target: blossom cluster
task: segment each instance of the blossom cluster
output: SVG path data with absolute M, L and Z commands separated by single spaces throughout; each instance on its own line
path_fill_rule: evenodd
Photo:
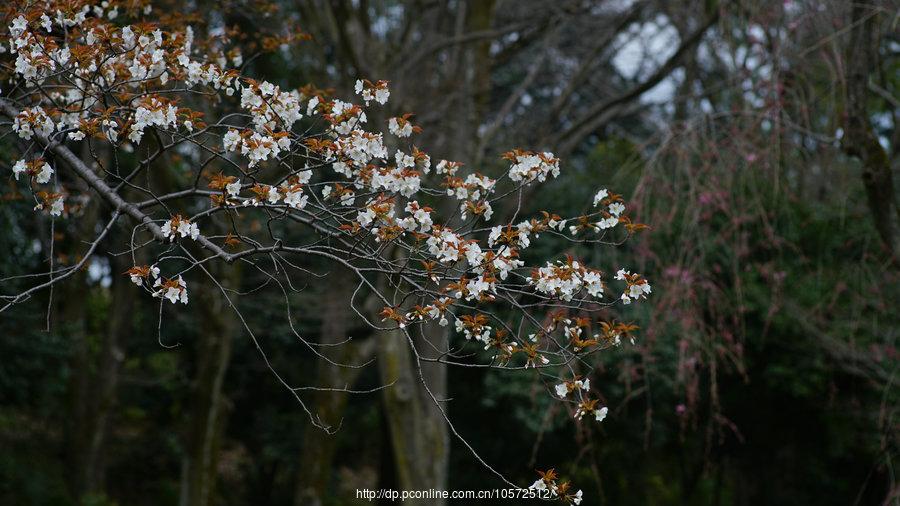
M 161 229 L 163 236 L 170 241 L 174 241 L 176 237 L 186 238 L 189 237 L 195 241 L 199 236 L 199 229 L 198 225 L 185 218 L 180 215 L 175 215 L 164 223 Z
M 549 492 L 551 496 L 556 497 L 568 504 L 580 505 L 583 499 L 583 491 L 578 489 L 575 493 L 571 492 L 572 487 L 570 482 L 565 482 L 557 483 L 558 479 L 558 475 L 554 469 L 550 469 L 547 471 L 538 471 L 540 478 L 533 483 L 529 488 L 534 490 Z
M 546 266 L 534 270 L 529 280 L 539 292 L 558 297 L 565 301 L 571 301 L 577 294 L 583 290 L 593 297 L 598 298 L 603 297 L 604 287 L 600 271 L 586 267 L 576 260 L 569 258 L 565 261 L 560 260 L 555 263 L 548 262 Z
M 560 174 L 559 160 L 554 157 L 552 153 L 546 152 L 538 153 L 519 150 L 516 150 L 505 153 L 503 157 L 513 162 L 508 174 L 511 180 L 517 182 L 523 182 L 527 183 L 536 180 L 540 182 L 545 182 L 548 176 L 555 178 Z

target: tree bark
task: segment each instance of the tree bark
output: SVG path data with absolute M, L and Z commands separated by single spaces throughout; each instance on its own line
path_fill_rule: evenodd
M 89 399 L 91 412 L 85 427 L 86 444 L 83 467 L 86 480 L 86 492 L 99 492 L 105 490 L 106 454 L 105 450 L 110 427 L 110 422 L 116 402 L 119 369 L 125 357 L 121 344 L 122 340 L 127 334 L 132 322 L 133 300 L 132 291 L 134 287 L 127 277 L 120 275 L 131 266 L 120 260 L 126 257 L 113 257 L 110 261 L 112 280 L 110 293 L 111 299 L 106 333 L 103 338 L 97 368 L 90 391 Z
M 122 265 L 122 257 L 111 257 L 110 264 L 112 281 L 105 330 L 99 330 L 97 336 L 91 333 L 87 326 L 90 316 L 86 293 L 87 277 L 84 271 L 78 273 L 69 282 L 58 285 L 59 294 L 56 298 L 61 306 L 58 316 L 57 327 L 70 337 L 72 343 L 71 374 L 69 385 L 70 415 L 66 432 L 67 448 L 68 479 L 72 495 L 80 500 L 86 496 L 103 494 L 105 486 L 106 456 L 105 449 L 118 381 L 118 372 L 123 356 L 119 343 L 130 323 L 133 300 L 126 292 L 130 290 L 130 282 L 119 274 L 128 268 Z M 57 231 L 65 234 L 57 245 L 57 254 L 64 253 L 72 259 L 81 248 L 79 237 L 90 237 L 100 218 L 102 204 L 95 202 L 88 205 L 80 219 L 73 223 L 60 222 Z M 81 158 L 90 159 L 91 155 L 85 151 Z M 98 339 L 97 345 L 92 344 L 93 339 Z M 62 228 L 64 223 L 71 229 Z
M 182 460 L 182 471 L 180 501 L 180 506 L 206 506 L 218 503 L 215 493 L 219 452 L 225 417 L 223 412 L 226 404 L 222 391 L 222 387 L 231 356 L 232 340 L 241 326 L 221 292 L 214 286 L 204 286 L 198 291 L 195 304 L 198 309 L 197 321 L 200 325 L 196 350 L 196 370 L 194 376 L 184 454 Z M 212 273 L 224 286 L 237 287 L 240 279 L 240 265 L 210 267 Z
M 333 469 L 333 459 L 338 435 L 326 433 L 309 423 L 303 436 L 302 449 L 294 501 L 295 506 L 321 506 L 328 495 Z M 322 317 L 320 341 L 324 344 L 343 343 L 348 337 L 355 315 L 348 303 L 354 287 L 352 278 L 347 271 L 338 270 L 331 273 L 333 281 L 322 297 Z M 340 391 L 318 391 L 313 394 L 312 409 L 325 423 L 335 427 L 341 420 L 350 394 Z M 358 368 L 339 367 L 320 359 L 314 386 L 327 388 L 350 389 L 362 371 Z M 334 347 L 336 353 L 328 353 L 326 348 L 321 349 L 335 362 L 342 364 L 357 364 L 369 359 L 374 351 L 374 339 L 365 337 Z
M 378 360 L 382 383 L 396 382 L 392 387 L 383 390 L 385 417 L 390 435 L 398 487 L 403 490 L 446 489 L 449 448 L 449 440 L 447 426 L 439 409 L 422 384 L 423 377 L 436 400 L 445 398 L 447 390 L 447 370 L 444 364 L 422 363 L 422 378 L 420 378 L 415 358 L 405 335 L 401 331 L 382 333 L 378 338 Z M 447 502 L 437 499 L 417 501 L 406 501 L 410 504 L 442 506 Z M 447 339 L 443 328 L 432 329 L 426 327 L 425 331 L 442 340 Z
M 875 226 L 884 245 L 891 254 L 895 252 L 893 214 L 896 204 L 890 160 L 887 153 L 880 143 L 871 123 L 868 111 L 869 87 L 870 77 L 878 73 L 880 67 L 878 47 L 879 41 L 878 14 L 868 12 L 872 7 L 863 3 L 854 3 L 850 10 L 851 30 L 846 60 L 846 105 L 843 149 L 849 155 L 860 159 L 862 166 L 862 179 L 866 192 L 868 204 Z
M 54 326 L 70 341 L 72 353 L 69 361 L 70 373 L 68 388 L 69 414 L 66 421 L 65 430 L 66 460 L 68 470 L 67 479 L 70 495 L 79 500 L 88 490 L 84 458 L 86 454 L 86 428 L 89 410 L 87 404 L 90 379 L 90 358 L 85 325 L 86 307 L 83 291 L 86 275 L 80 271 L 67 283 L 59 286 L 57 297 L 61 300 L 58 307 L 58 322 Z

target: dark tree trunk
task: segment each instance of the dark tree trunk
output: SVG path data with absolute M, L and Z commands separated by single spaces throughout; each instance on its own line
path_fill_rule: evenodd
M 394 457 L 398 488 L 405 490 L 446 489 L 449 448 L 448 429 L 440 410 L 422 384 L 423 378 L 435 399 L 445 399 L 447 388 L 447 370 L 444 364 L 422 363 L 422 375 L 421 379 L 415 358 L 405 335 L 401 332 L 382 333 L 378 338 L 378 358 L 382 383 L 396 382 L 392 387 L 383 390 L 383 402 Z M 446 502 L 436 499 L 424 501 L 406 501 L 411 504 L 442 506 Z M 443 328 L 432 329 L 428 327 L 425 331 L 431 330 L 441 342 L 447 338 Z
M 321 506 L 329 493 L 329 487 L 332 476 L 334 455 L 338 434 L 329 434 L 309 423 L 304 434 L 294 501 L 295 506 Z M 343 343 L 347 338 L 355 316 L 349 304 L 354 286 L 350 274 L 345 271 L 335 271 L 330 274 L 332 280 L 322 299 L 322 320 L 320 341 L 324 344 Z M 318 391 L 313 394 L 312 411 L 326 424 L 336 426 L 343 417 L 349 394 L 341 391 Z M 350 389 L 362 370 L 358 368 L 339 367 L 320 360 L 317 367 L 315 386 L 327 388 Z M 368 360 L 374 350 L 374 342 L 372 338 L 358 339 L 362 336 L 354 336 L 354 341 L 335 347 L 332 354 L 327 347 L 320 350 L 335 362 L 341 364 L 357 364 Z
M 70 372 L 68 388 L 69 415 L 66 420 L 65 433 L 67 480 L 71 495 L 78 500 L 87 495 L 100 492 L 102 485 L 102 467 L 100 463 L 105 423 L 108 413 L 108 402 L 109 384 L 115 378 L 109 378 L 106 360 L 114 356 L 111 348 L 116 338 L 110 335 L 113 328 L 99 336 L 88 329 L 89 315 L 87 277 L 84 270 L 74 275 L 70 280 L 55 287 L 53 300 L 56 310 L 53 328 L 70 341 L 71 353 L 69 362 Z M 62 256 L 68 256 L 79 249 L 77 237 L 89 237 L 98 221 L 98 206 L 94 204 L 88 206 L 80 220 L 73 224 L 57 222 L 54 269 Z M 117 310 L 112 299 L 109 310 Z M 101 342 L 99 347 L 93 342 L 95 338 Z M 67 261 L 73 261 L 71 256 Z
M 182 468 L 180 506 L 205 506 L 218 503 L 215 492 L 220 445 L 225 417 L 223 412 L 226 405 L 223 395 L 222 387 L 231 356 L 232 340 L 242 327 L 221 291 L 215 285 L 206 285 L 199 290 L 193 301 L 198 312 L 197 320 L 200 324 L 196 346 L 196 360 Z M 211 273 L 226 287 L 237 287 L 240 279 L 240 268 L 235 264 L 212 268 Z
M 70 372 L 68 388 L 69 415 L 66 420 L 65 433 L 67 480 L 71 495 L 76 498 L 80 498 L 88 491 L 85 460 L 87 441 L 86 428 L 90 411 L 87 402 L 89 395 L 90 372 L 91 366 L 87 331 L 85 327 L 86 301 L 84 294 L 85 276 L 83 272 L 74 275 L 67 284 L 58 285 L 55 296 L 59 299 L 57 316 L 58 321 L 54 327 L 70 342 L 71 354 L 69 362 Z
M 891 253 L 895 252 L 894 217 L 892 210 L 897 206 L 890 161 L 887 153 L 880 143 L 871 123 L 868 110 L 869 82 L 879 71 L 879 32 L 878 21 L 881 16 L 870 11 L 874 7 L 864 3 L 854 3 L 850 10 L 851 19 L 848 25 L 852 26 L 846 60 L 846 98 L 844 149 L 847 154 L 859 158 L 862 165 L 862 179 L 866 191 L 868 204 L 876 228 L 886 248 Z
M 86 420 L 84 433 L 86 450 L 83 459 L 83 468 L 86 481 L 85 486 L 87 492 L 98 492 L 105 490 L 106 454 L 106 445 L 111 425 L 110 421 L 116 402 L 119 369 L 125 357 L 122 347 L 122 342 L 131 328 L 133 305 L 133 286 L 127 277 L 120 274 L 132 266 L 120 261 L 125 257 L 116 257 L 111 260 L 112 281 L 108 314 L 107 330 L 102 339 L 97 369 L 94 376 L 88 399 L 90 412 Z

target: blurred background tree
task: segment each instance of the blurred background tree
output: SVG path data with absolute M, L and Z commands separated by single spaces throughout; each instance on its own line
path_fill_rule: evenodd
M 503 170 L 498 154 L 511 146 L 554 151 L 568 173 L 522 203 L 527 210 L 552 208 L 575 215 L 600 186 L 623 192 L 652 230 L 626 252 L 654 282 L 654 301 L 619 316 L 642 326 L 636 344 L 591 357 L 597 367 L 592 383 L 612 410 L 601 427 L 563 423 L 571 415 L 549 401 L 538 377 L 432 366 L 427 372 L 446 398 L 456 427 L 494 467 L 524 484 L 535 479 L 534 469 L 555 465 L 586 490 L 586 504 L 897 504 L 900 496 L 894 468 L 897 452 L 898 226 L 896 185 L 898 134 L 897 2 L 648 0 L 353 0 L 156 2 L 157 12 L 186 17 L 198 31 L 244 33 L 245 71 L 289 88 L 312 83 L 348 96 L 357 77 L 391 80 L 391 115 L 413 112 L 424 131 L 419 142 L 438 157 L 462 161 L 489 175 Z M 357 487 L 482 489 L 500 486 L 455 438 L 409 376 L 413 371 L 406 349 L 371 333 L 347 305 L 340 271 L 290 297 L 304 311 L 285 322 L 281 292 L 240 299 L 277 369 L 306 384 L 365 389 L 398 379 L 398 386 L 372 395 L 314 394 L 313 411 L 342 430 L 331 436 L 317 429 L 272 377 L 212 286 L 207 288 L 211 304 L 177 316 L 158 342 L 154 307 L 131 303 L 119 257 L 102 254 L 79 279 L 5 314 L 0 326 L 0 503 L 70 505 L 355 504 Z M 97 225 L 88 208 L 83 218 L 48 230 L 10 183 L 0 206 L 3 290 L 11 292 L 50 255 L 49 244 L 29 239 L 57 234 L 59 246 Z M 376 359 L 378 370 L 335 369 L 296 344 L 287 324 L 324 343 L 356 339 L 332 358 L 343 363 Z M 256 273 L 229 271 L 233 283 L 257 286 Z M 570 253 L 595 261 L 600 252 L 574 247 Z M 7 176 L 12 160 L 0 145 L 0 163 Z

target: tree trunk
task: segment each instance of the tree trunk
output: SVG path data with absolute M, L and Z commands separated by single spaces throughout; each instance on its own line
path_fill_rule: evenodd
M 850 8 L 851 16 L 850 24 L 853 28 L 850 34 L 846 63 L 846 94 L 845 135 L 843 141 L 843 149 L 848 155 L 858 157 L 862 164 L 862 179 L 866 191 L 869 208 L 876 228 L 887 250 L 892 253 L 895 249 L 893 215 L 892 210 L 896 204 L 890 160 L 885 150 L 880 144 L 870 121 L 868 110 L 869 86 L 870 75 L 878 74 L 880 67 L 878 52 L 879 16 L 868 11 L 875 7 L 855 2 Z
M 116 401 L 119 368 L 125 356 L 120 343 L 131 327 L 134 296 L 132 292 L 134 288 L 128 278 L 120 274 L 131 267 L 121 260 L 126 257 L 113 257 L 111 261 L 112 281 L 110 292 L 109 318 L 106 333 L 102 340 L 97 370 L 93 379 L 89 394 L 90 410 L 84 432 L 86 445 L 83 466 L 86 483 L 86 491 L 94 493 L 105 490 L 106 453 L 105 447 L 110 427 L 110 420 Z
M 199 290 L 194 303 L 198 309 L 198 321 L 201 325 L 197 336 L 196 363 L 182 466 L 181 491 L 179 505 L 184 506 L 205 506 L 218 503 L 215 496 L 219 450 L 225 417 L 223 413 L 225 404 L 222 392 L 222 387 L 231 356 L 232 339 L 241 327 L 233 310 L 217 287 L 208 284 Z M 212 273 L 224 286 L 237 287 L 240 279 L 240 267 L 236 265 L 226 265 L 218 268 L 210 267 Z
M 398 487 L 403 490 L 446 489 L 449 448 L 448 428 L 438 407 L 423 386 L 415 360 L 406 337 L 401 331 L 384 333 L 378 336 L 378 360 L 382 383 L 397 382 L 391 387 L 383 390 L 385 416 L 390 434 Z M 444 364 L 422 363 L 422 376 L 436 399 L 441 400 L 447 395 L 447 370 Z M 446 501 L 435 499 L 406 502 L 410 504 L 443 506 Z M 428 326 L 424 330 L 444 339 L 444 327 Z
M 86 450 L 86 428 L 89 410 L 87 403 L 89 396 L 90 370 L 90 347 L 87 341 L 87 330 L 85 326 L 86 307 L 85 286 L 85 274 L 79 271 L 66 283 L 57 286 L 55 297 L 59 299 L 57 316 L 59 321 L 53 326 L 70 341 L 72 353 L 69 361 L 70 373 L 68 387 L 69 412 L 66 419 L 65 434 L 68 491 L 74 498 L 79 499 L 88 491 L 85 460 Z
M 295 506 L 321 506 L 329 493 L 333 467 L 332 463 L 338 435 L 330 435 L 309 423 L 304 434 L 294 502 Z M 356 315 L 349 304 L 354 285 L 348 272 L 339 270 L 331 273 L 332 281 L 322 297 L 322 318 L 320 342 L 333 344 L 345 341 Z M 312 397 L 313 413 L 317 414 L 324 423 L 334 426 L 341 420 L 348 400 L 349 393 L 338 391 L 316 391 Z M 320 360 L 317 366 L 315 386 L 329 388 L 351 388 L 362 370 L 358 368 L 339 367 Z M 374 340 L 370 338 L 359 339 L 359 335 L 353 341 L 333 348 L 336 353 L 328 353 L 328 348 L 321 348 L 321 352 L 328 355 L 333 361 L 343 364 L 357 364 L 365 361 L 374 351 Z
M 382 383 L 396 382 L 393 386 L 382 391 L 385 419 L 389 433 L 398 488 L 406 490 L 446 489 L 449 458 L 449 428 L 439 408 L 422 383 L 423 378 L 435 399 L 443 400 L 447 392 L 447 365 L 439 363 L 421 363 L 421 378 L 415 358 L 405 335 L 400 331 L 379 334 L 377 356 Z M 457 68 L 450 75 L 461 77 L 454 81 L 452 117 L 447 120 L 455 126 L 449 136 L 435 139 L 434 148 L 446 152 L 455 160 L 472 160 L 478 144 L 478 125 L 483 124 L 490 95 L 492 57 L 490 51 L 490 41 L 486 40 L 470 45 L 460 44 L 450 52 L 449 62 Z M 462 2 L 456 10 L 457 35 L 488 30 L 493 26 L 496 2 L 492 0 Z M 417 330 L 412 333 L 418 349 L 423 353 L 432 347 L 422 344 L 426 338 L 440 348 L 446 345 L 447 335 L 445 328 L 432 324 L 422 327 L 423 337 Z M 409 504 L 443 506 L 447 502 L 437 499 L 406 502 Z M 454 214 L 449 205 L 438 211 L 446 217 Z
M 84 271 L 79 271 L 67 282 L 56 286 L 52 298 L 56 307 L 54 328 L 69 340 L 71 347 L 71 354 L 69 362 L 70 372 L 68 388 L 69 415 L 66 420 L 65 435 L 67 478 L 70 494 L 78 500 L 88 494 L 96 491 L 95 477 L 98 473 L 91 454 L 96 425 L 97 399 L 93 392 L 95 380 L 96 356 L 87 324 L 88 318 L 87 276 Z M 66 228 L 67 223 L 58 220 L 54 233 L 60 236 L 54 238 L 55 244 L 52 268 L 58 268 L 57 259 L 66 256 L 73 258 L 73 252 L 78 250 L 77 238 L 89 236 L 97 222 L 98 209 L 96 204 L 91 204 L 79 221 Z

